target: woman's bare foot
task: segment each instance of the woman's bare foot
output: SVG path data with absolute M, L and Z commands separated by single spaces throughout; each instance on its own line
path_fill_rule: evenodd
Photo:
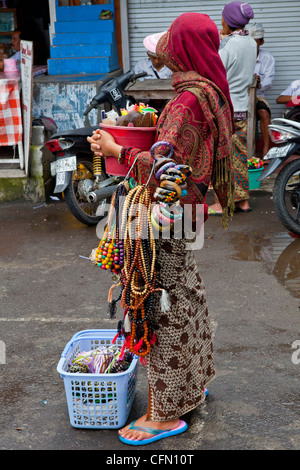
M 220 205 L 217 201 L 217 203 L 212 204 L 214 205 L 209 206 L 209 212 L 211 211 L 218 214 L 222 214 L 222 208 L 221 203 Z
M 248 210 L 250 208 L 248 200 L 242 200 L 235 203 L 236 208 L 237 207 L 242 210 Z
M 145 415 L 140 418 L 136 420 L 134 425 L 137 427 L 138 426 L 150 428 L 161 431 L 175 429 L 179 424 L 180 420 L 176 419 L 171 421 L 158 422 L 152 421 L 146 421 L 147 415 Z M 149 433 L 133 429 L 129 429 L 129 425 L 125 427 L 118 431 L 120 435 L 124 438 L 132 440 L 144 440 L 153 437 L 153 435 Z

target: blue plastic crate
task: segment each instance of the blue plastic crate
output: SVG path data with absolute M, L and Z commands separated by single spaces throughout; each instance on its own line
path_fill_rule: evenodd
M 90 351 L 102 346 L 110 346 L 117 332 L 116 330 L 84 330 L 75 334 L 64 349 L 60 360 L 58 364 L 57 369 L 64 381 L 70 421 L 72 426 L 77 428 L 106 429 L 118 429 L 124 426 L 127 420 L 134 399 L 138 372 L 138 356 L 134 357 L 129 367 L 125 372 L 119 373 L 97 374 L 72 373 L 68 372 L 68 368 L 73 356 L 83 351 Z M 118 338 L 116 344 L 121 347 L 124 341 Z

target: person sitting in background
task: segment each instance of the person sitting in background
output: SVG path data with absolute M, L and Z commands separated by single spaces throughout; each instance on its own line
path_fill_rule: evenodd
M 135 74 L 146 72 L 147 76 L 139 78 L 138 80 L 142 81 L 146 79 L 170 79 L 172 75 L 171 69 L 167 68 L 155 52 L 156 44 L 153 43 L 153 38 L 158 41 L 163 34 L 162 33 L 158 33 L 148 37 L 146 37 L 143 42 L 145 48 L 146 48 L 148 57 L 137 62 L 134 69 Z M 168 101 L 164 99 L 154 99 L 150 100 L 146 100 L 148 105 L 156 109 L 158 113 L 162 112 Z
M 143 43 L 147 51 L 148 58 L 143 59 L 137 62 L 135 66 L 134 71 L 136 73 L 146 72 L 147 76 L 139 78 L 139 80 L 150 79 L 170 79 L 172 74 L 171 69 L 167 68 L 155 52 L 156 51 L 155 46 L 148 38 L 145 38 Z M 157 33 L 158 37 L 162 33 Z
M 11 38 L 11 43 L 12 49 L 14 52 L 12 56 L 9 57 L 12 59 L 16 59 L 17 63 L 17 67 L 19 71 L 21 67 L 21 53 L 20 49 L 21 35 L 22 34 L 21 31 L 17 30 L 13 32 Z
M 295 106 L 300 104 L 300 80 L 294 80 L 278 97 L 276 100 L 277 104 L 286 104 L 290 101 L 294 101 L 292 102 L 296 105 Z
M 271 112 L 269 104 L 265 97 L 265 92 L 271 88 L 275 74 L 275 60 L 271 53 L 261 47 L 264 43 L 264 29 L 262 23 L 255 23 L 249 25 L 248 29 L 249 33 L 257 43 L 257 58 L 254 73 L 258 77 L 256 96 L 257 97 L 256 104 L 256 109 L 257 119 L 260 120 L 260 126 L 263 140 L 262 157 L 269 151 L 270 145 L 270 139 L 267 126 L 271 124 Z

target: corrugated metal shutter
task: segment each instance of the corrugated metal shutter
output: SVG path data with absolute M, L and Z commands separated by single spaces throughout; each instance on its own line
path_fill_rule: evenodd
M 262 23 L 265 29 L 265 48 L 273 55 L 276 61 L 276 73 L 272 89 L 265 94 L 272 110 L 272 117 L 280 116 L 283 109 L 282 105 L 276 105 L 276 98 L 293 80 L 300 79 L 300 42 L 299 37 L 300 15 L 300 4 L 299 0 L 284 1 L 280 0 L 268 1 L 253 0 L 249 1 L 255 13 L 254 21 Z M 166 30 L 176 17 L 185 12 L 199 12 L 208 14 L 221 30 L 221 13 L 224 6 L 229 0 L 204 2 L 200 1 L 160 0 L 128 0 L 128 22 L 130 49 L 130 63 L 132 68 L 138 60 L 145 57 L 145 50 L 143 46 L 143 38 L 148 34 Z

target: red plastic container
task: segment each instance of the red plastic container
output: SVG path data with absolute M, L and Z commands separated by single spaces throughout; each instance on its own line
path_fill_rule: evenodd
M 106 125 L 101 123 L 100 128 L 110 133 L 114 137 L 117 144 L 124 146 L 129 146 L 137 148 L 141 150 L 146 151 L 150 150 L 155 141 L 156 131 L 156 127 L 134 127 L 116 126 Z M 105 157 L 106 171 L 109 175 L 126 176 L 128 172 L 126 165 L 122 165 L 118 163 L 118 159 L 115 157 Z

